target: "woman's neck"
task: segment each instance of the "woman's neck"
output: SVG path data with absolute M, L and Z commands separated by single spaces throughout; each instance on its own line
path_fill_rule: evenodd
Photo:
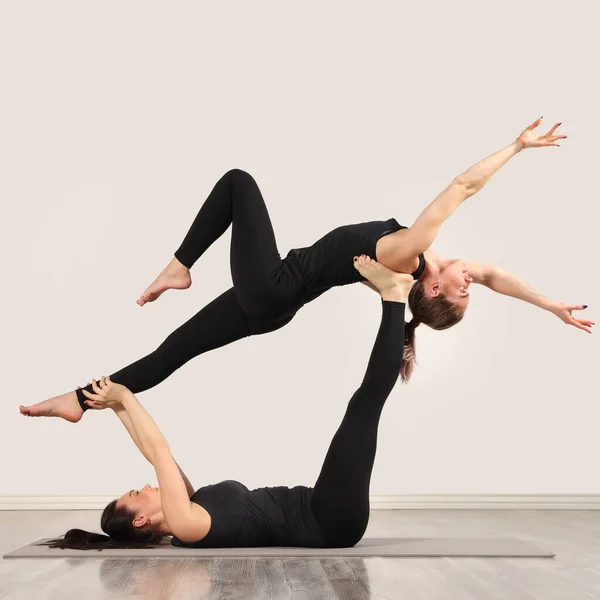
M 436 252 L 430 249 L 429 249 L 424 252 L 425 264 L 425 269 L 423 274 L 426 279 L 430 277 L 438 278 L 439 274 L 444 262 L 447 260 L 443 256 Z
M 165 536 L 169 536 L 173 535 L 169 528 L 167 523 L 162 512 L 156 516 L 151 519 L 151 527 L 153 532 Z

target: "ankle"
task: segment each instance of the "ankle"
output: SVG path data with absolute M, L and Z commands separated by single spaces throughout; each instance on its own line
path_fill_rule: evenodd
M 392 278 L 386 286 L 381 288 L 380 293 L 382 299 L 406 303 L 411 289 L 412 282 L 408 285 L 405 278 Z
M 177 274 L 189 272 L 189 269 L 184 265 L 175 257 L 173 258 L 167 267 L 167 270 L 172 273 L 177 273 Z
M 381 290 L 380 295 L 383 300 L 390 301 L 406 303 L 408 296 L 408 292 L 400 286 L 396 286 L 385 290 Z

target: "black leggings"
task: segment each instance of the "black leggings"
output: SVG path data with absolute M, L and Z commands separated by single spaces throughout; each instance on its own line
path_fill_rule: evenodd
M 288 264 L 281 260 L 270 218 L 263 197 L 253 177 L 244 171 L 235 169 L 228 171 L 215 185 L 174 256 L 189 269 L 215 241 L 232 225 L 230 261 L 233 286 L 211 302 L 190 319 L 170 334 L 155 351 L 111 375 L 111 380 L 127 387 L 134 393 L 142 392 L 157 385 L 194 357 L 248 336 L 266 333 L 281 328 L 291 320 L 302 303 L 302 279 Z M 88 408 L 84 403 L 87 399 L 81 390 L 76 389 L 79 402 L 84 411 Z M 82 388 L 93 393 L 91 384 Z
M 378 425 L 384 404 L 397 381 L 402 363 L 406 303 L 382 300 L 382 319 L 363 382 L 350 401 L 344 417 L 330 445 L 321 472 L 313 489 L 310 502 L 313 514 L 319 525 L 328 545 L 336 547 L 353 546 L 362 538 L 369 520 L 369 485 L 376 452 Z

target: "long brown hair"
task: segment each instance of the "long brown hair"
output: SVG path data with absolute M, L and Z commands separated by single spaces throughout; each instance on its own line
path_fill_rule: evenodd
M 463 319 L 464 313 L 457 305 L 450 301 L 441 293 L 436 297 L 429 296 L 426 292 L 424 281 L 418 278 L 413 285 L 409 294 L 408 304 L 414 319 L 405 324 L 403 361 L 401 369 L 401 379 L 403 383 L 408 383 L 416 364 L 415 343 L 415 330 L 418 325 L 423 323 L 436 330 L 442 330 L 452 327 Z
M 108 536 L 79 529 L 70 529 L 63 537 L 43 542 L 39 545 L 46 545 L 53 548 L 66 548 L 86 550 L 96 549 L 96 550 L 120 548 L 124 549 L 145 548 L 152 547 L 160 544 L 164 536 L 144 527 L 135 527 L 132 522 L 136 516 L 134 512 L 122 507 L 117 508 L 117 500 L 113 500 L 105 508 L 101 517 L 101 528 Z

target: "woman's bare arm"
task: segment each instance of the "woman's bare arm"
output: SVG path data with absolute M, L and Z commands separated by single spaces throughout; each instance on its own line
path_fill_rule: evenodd
M 208 512 L 196 510 L 190 501 L 189 490 L 182 474 L 171 453 L 168 442 L 153 419 L 129 389 L 122 396 L 122 405 L 128 415 L 138 443 L 143 454 L 149 458 L 155 470 L 161 491 L 162 510 L 166 521 L 172 533 L 184 541 L 192 541 L 200 539 L 205 536 L 210 526 Z
M 571 315 L 573 310 L 584 310 L 587 305 L 571 305 L 549 299 L 513 274 L 499 267 L 475 262 L 466 262 L 469 273 L 475 283 L 482 284 L 495 292 L 522 300 L 537 306 L 554 314 L 567 324 L 572 325 L 587 332 L 592 334 L 592 328 L 595 322 L 585 319 L 577 319 Z
M 513 157 L 522 150 L 522 144 L 517 139 L 515 141 L 488 157 L 477 163 L 456 178 L 465 187 L 469 197 L 480 191 L 493 175 Z
M 202 539 L 210 528 L 210 515 L 206 510 L 190 501 L 190 496 L 183 476 L 171 453 L 168 442 L 153 419 L 129 389 L 119 384 L 111 382 L 109 377 L 103 376 L 99 386 L 92 380 L 93 394 L 83 390 L 84 395 L 88 398 L 87 404 L 94 408 L 103 408 L 107 406 L 120 405 L 124 408 L 129 418 L 123 421 L 132 438 L 142 453 L 152 464 L 156 473 L 161 495 L 162 511 L 170 533 L 185 541 L 192 541 Z
M 475 283 L 481 284 L 498 293 L 510 296 L 528 302 L 546 310 L 552 311 L 552 309 L 557 303 L 542 295 L 516 276 L 497 266 L 484 264 L 479 262 L 467 261 L 466 264 L 470 275 Z
M 403 231 L 402 244 L 407 252 L 410 248 L 410 256 L 416 256 L 430 248 L 437 236 L 442 225 L 464 201 L 482 189 L 496 171 L 521 150 L 520 142 L 516 141 L 481 161 L 454 179 L 447 188 L 440 193 L 422 212 L 409 229 Z
M 489 276 L 486 285 L 490 289 L 498 293 L 516 298 L 532 304 L 550 312 L 555 307 L 556 303 L 543 295 L 515 275 L 498 267 L 494 267 Z
M 398 257 L 392 257 L 387 262 L 395 262 L 407 256 L 414 257 L 430 248 L 438 234 L 442 225 L 466 199 L 478 192 L 500 168 L 523 149 L 531 147 L 556 146 L 555 141 L 566 136 L 553 136 L 554 131 L 561 123 L 557 123 L 545 136 L 539 136 L 532 131 L 542 122 L 540 118 L 523 131 L 519 137 L 512 143 L 477 163 L 464 172 L 453 179 L 449 186 L 438 195 L 422 212 L 410 228 L 402 230 L 398 238 Z
M 148 455 L 143 450 L 129 416 L 123 405 L 118 405 L 111 407 L 122 423 L 137 447 L 147 460 L 152 463 Z M 184 482 L 189 498 L 195 493 L 195 490 L 188 478 L 176 461 L 177 467 Z

